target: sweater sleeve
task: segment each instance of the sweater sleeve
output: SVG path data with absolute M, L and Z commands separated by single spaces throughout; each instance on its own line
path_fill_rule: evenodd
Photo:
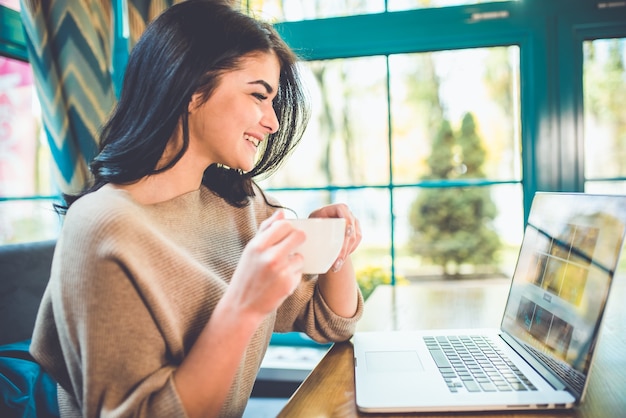
M 344 341 L 352 337 L 355 331 L 357 322 L 362 316 L 364 303 L 363 297 L 357 288 L 357 295 L 346 295 L 346 297 L 358 297 L 357 311 L 353 317 L 347 318 L 338 315 L 332 311 L 325 301 L 317 285 L 317 275 L 304 275 L 301 283 L 294 293 L 282 304 L 278 311 L 274 332 L 282 332 L 299 331 L 305 333 L 314 340 L 321 343 Z

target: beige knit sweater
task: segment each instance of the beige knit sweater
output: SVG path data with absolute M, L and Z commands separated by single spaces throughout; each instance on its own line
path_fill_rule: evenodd
M 186 417 L 171 376 L 193 344 L 228 285 L 245 245 L 255 234 L 261 221 L 269 216 L 274 209 L 266 204 L 259 193 L 246 208 L 234 208 L 205 188 L 154 205 L 139 205 L 124 191 L 105 188 L 80 198 L 68 211 L 55 253 L 50 280 L 41 304 L 33 336 L 31 353 L 59 384 L 59 404 L 63 417 Z M 320 342 L 347 340 L 351 336 L 364 305 L 360 294 L 358 311 L 354 318 L 343 318 L 333 313 L 325 303 L 316 286 L 316 276 L 304 276 L 300 286 L 272 316 L 268 317 L 252 338 L 243 358 L 221 414 L 229 417 L 242 415 L 272 332 L 302 331 Z

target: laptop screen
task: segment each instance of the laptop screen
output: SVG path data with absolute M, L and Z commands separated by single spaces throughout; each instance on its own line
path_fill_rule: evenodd
M 544 363 L 548 364 L 577 395 L 582 395 L 601 321 L 615 269 L 618 263 L 626 229 L 626 196 L 605 196 L 582 194 L 563 194 L 537 193 L 533 201 L 502 322 L 502 329 L 511 335 Z

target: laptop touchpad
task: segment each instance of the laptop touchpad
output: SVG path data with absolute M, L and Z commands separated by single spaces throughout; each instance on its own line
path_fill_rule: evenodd
M 366 355 L 367 370 L 371 372 L 418 372 L 424 370 L 417 351 L 368 351 Z

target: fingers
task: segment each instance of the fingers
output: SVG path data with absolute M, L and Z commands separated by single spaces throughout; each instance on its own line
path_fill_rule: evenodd
M 298 254 L 294 254 L 298 246 L 303 243 L 306 237 L 304 232 L 293 227 L 291 223 L 284 221 L 284 213 L 280 211 L 263 222 L 260 226 L 259 231 L 253 240 L 252 247 L 255 248 L 259 255 L 269 266 L 268 268 L 273 269 L 277 274 L 286 271 L 301 275 L 301 271 L 304 263 L 302 256 Z
M 302 273 L 304 265 L 304 259 L 302 255 L 298 253 L 290 253 L 287 257 L 286 266 L 282 273 L 287 275 L 287 280 L 290 285 L 288 291 L 289 295 L 293 293 L 297 287 L 300 282 L 302 277 Z
M 305 239 L 305 233 L 296 229 L 287 222 L 274 222 L 266 232 L 263 241 L 260 245 L 264 248 L 263 253 L 263 258 L 267 264 L 269 269 L 268 275 L 277 287 L 283 288 L 278 292 L 283 294 L 283 300 L 294 292 L 301 280 L 304 263 L 304 259 L 302 255 L 295 252 L 297 246 L 303 243 Z
M 345 261 L 356 249 L 361 242 L 362 236 L 359 220 L 353 217 L 349 222 L 346 218 L 346 229 L 344 243 L 337 259 L 330 270 L 337 273 L 342 268 Z
M 323 207 L 311 213 L 310 217 L 327 217 L 344 218 L 346 221 L 344 243 L 337 259 L 330 270 L 336 272 L 341 269 L 345 260 L 350 254 L 354 252 L 360 243 L 362 238 L 362 234 L 360 224 L 358 220 L 354 215 L 346 204 L 340 203 Z
M 295 248 L 305 240 L 305 234 L 301 231 L 296 229 L 289 223 L 281 220 L 285 216 L 281 214 L 275 214 L 260 226 L 258 233 L 248 244 L 245 248 L 232 280 L 229 290 L 239 298 L 243 304 L 256 312 L 265 314 L 277 308 L 287 297 L 293 293 L 301 281 L 304 262 L 302 255 L 295 253 Z
M 279 253 L 278 255 L 286 256 L 293 253 L 296 247 L 304 242 L 306 237 L 304 232 L 295 228 L 288 222 L 283 222 L 284 218 L 284 215 L 277 219 L 276 219 L 263 230 L 260 230 L 257 236 L 263 249 L 268 249 L 272 248 Z
M 271 226 L 275 221 L 286 218 L 285 217 L 284 212 L 281 210 L 276 210 L 271 216 L 266 219 L 262 221 L 259 227 L 259 232 L 265 230 Z

